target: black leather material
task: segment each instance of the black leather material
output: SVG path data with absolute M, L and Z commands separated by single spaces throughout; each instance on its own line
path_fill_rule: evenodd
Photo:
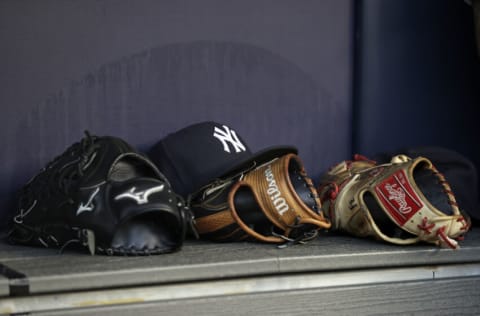
M 416 236 L 402 229 L 391 220 L 374 197 L 370 192 L 367 192 L 363 195 L 363 199 L 371 215 L 380 231 L 385 235 L 392 238 L 398 238 L 402 239 L 415 238 Z
M 435 208 L 448 215 L 454 215 L 452 207 L 446 194 L 445 189 L 438 178 L 433 171 L 426 168 L 422 168 L 418 166 L 414 169 L 413 176 L 416 184 L 425 197 Z
M 123 140 L 115 137 L 100 137 L 92 136 L 87 133 L 86 137 L 73 145 L 51 162 L 23 188 L 19 200 L 17 214 L 14 219 L 14 224 L 9 236 L 10 241 L 21 244 L 63 248 L 69 244 L 76 243 L 86 246 L 93 252 L 124 255 L 156 254 L 175 251 L 181 247 L 186 235 L 187 223 L 191 218 L 184 206 L 183 200 L 172 191 L 168 181 L 145 156 L 139 153 Z
M 179 219 L 172 214 L 153 212 L 136 216 L 118 226 L 111 243 L 111 248 L 119 250 L 124 249 L 128 251 L 134 251 L 137 249 L 146 250 L 150 252 L 156 251 L 159 252 L 168 252 L 179 247 L 181 238 L 181 231 L 178 230 L 179 224 Z
M 127 253 L 131 250 L 140 252 L 144 250 L 155 253 L 170 252 L 180 247 L 185 237 L 185 232 L 182 215 L 177 204 L 177 196 L 164 182 L 153 178 L 140 177 L 117 183 L 113 182 L 110 188 L 106 189 L 106 197 L 109 202 L 107 209 L 111 212 L 102 212 L 106 217 L 97 221 L 90 221 L 100 226 L 93 230 L 101 232 L 109 232 L 103 237 L 112 239 L 110 243 L 112 250 L 121 253 L 122 251 Z

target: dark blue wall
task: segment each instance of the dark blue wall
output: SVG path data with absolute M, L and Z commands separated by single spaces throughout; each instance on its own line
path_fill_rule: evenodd
M 356 2 L 356 31 L 357 35 L 355 65 L 355 109 L 354 150 L 369 155 L 386 151 L 394 151 L 400 147 L 423 146 L 442 146 L 456 150 L 473 160 L 479 165 L 480 161 L 480 149 L 478 144 L 480 104 L 480 61 L 476 53 L 472 9 L 465 1 L 455 0 L 390 1 L 374 0 Z
M 2 0 L 0 4 L 0 101 L 3 110 L 0 119 L 2 162 L 0 169 L 0 218 L 3 224 L 12 212 L 11 202 L 17 189 L 51 159 L 81 137 L 85 128 L 98 135 L 113 135 L 122 137 L 143 150 L 165 135 L 191 123 L 203 120 L 214 120 L 227 123 L 236 129 L 254 151 L 275 144 L 289 144 L 297 146 L 310 174 L 314 176 L 333 163 L 350 156 L 351 118 L 352 3 L 348 0 L 312 1 L 262 0 L 225 1 L 221 0 L 137 1 L 86 0 L 82 1 L 37 0 Z

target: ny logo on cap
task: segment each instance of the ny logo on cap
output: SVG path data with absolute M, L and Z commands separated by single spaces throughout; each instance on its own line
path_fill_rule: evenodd
M 222 142 L 224 151 L 230 153 L 230 150 L 229 143 L 237 153 L 244 151 L 246 151 L 246 148 L 238 138 L 235 132 L 235 131 L 224 125 L 223 126 L 224 130 L 220 129 L 222 128 L 215 127 L 213 136 Z

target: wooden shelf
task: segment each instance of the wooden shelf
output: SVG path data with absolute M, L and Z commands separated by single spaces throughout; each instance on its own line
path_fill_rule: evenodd
M 404 291 L 412 287 L 432 287 L 428 292 L 422 294 L 418 307 L 425 303 L 427 307 L 437 300 L 435 292 L 443 287 L 456 286 L 455 292 L 463 292 L 466 300 L 473 295 L 479 298 L 480 288 L 475 281 L 480 275 L 480 231 L 476 227 L 468 233 L 459 250 L 441 249 L 426 244 L 403 247 L 386 244 L 372 240 L 360 239 L 347 236 L 325 235 L 309 243 L 280 249 L 273 245 L 252 243 L 233 243 L 219 244 L 202 241 L 188 240 L 181 251 L 173 254 L 145 257 L 109 257 L 101 255 L 93 256 L 70 249 L 59 255 L 57 250 L 16 246 L 0 243 L 0 261 L 3 266 L 25 275 L 27 280 L 0 278 L 0 313 L 42 313 L 64 315 L 86 315 L 94 309 L 123 315 L 139 308 L 149 315 L 157 315 L 160 310 L 174 312 L 182 303 L 184 312 L 196 305 L 200 308 L 214 298 L 223 301 L 223 305 L 207 309 L 209 314 L 223 314 L 230 307 L 238 306 L 239 302 L 252 300 L 252 304 L 260 304 L 259 296 L 265 296 L 273 305 L 269 311 L 276 311 L 282 304 L 284 309 L 294 312 L 295 300 L 307 291 L 306 297 L 316 293 L 333 298 L 344 291 L 356 293 L 364 300 L 376 301 L 378 295 L 383 295 L 380 300 L 387 303 L 393 285 Z M 480 304 L 477 299 L 467 301 L 456 298 L 456 305 L 470 306 L 467 311 L 480 311 Z M 10 295 L 20 281 L 28 281 L 28 294 L 17 296 Z M 359 302 L 354 299 L 343 303 L 348 308 Z M 321 306 L 323 299 L 319 299 L 311 306 Z M 240 315 L 249 310 L 250 306 L 245 306 Z M 379 292 L 379 288 L 386 288 L 385 293 Z M 329 301 L 325 306 L 334 307 Z

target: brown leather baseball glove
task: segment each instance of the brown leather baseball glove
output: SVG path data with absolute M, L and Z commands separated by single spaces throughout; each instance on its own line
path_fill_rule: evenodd
M 295 243 L 304 242 L 316 237 L 320 229 L 327 229 L 331 226 L 329 222 L 323 215 L 318 195 L 311 179 L 307 177 L 303 165 L 298 156 L 294 154 L 288 154 L 262 165 L 227 179 L 215 181 L 193 196 L 190 205 L 195 217 L 196 226 L 200 237 L 217 241 L 230 241 L 251 240 L 274 243 Z

